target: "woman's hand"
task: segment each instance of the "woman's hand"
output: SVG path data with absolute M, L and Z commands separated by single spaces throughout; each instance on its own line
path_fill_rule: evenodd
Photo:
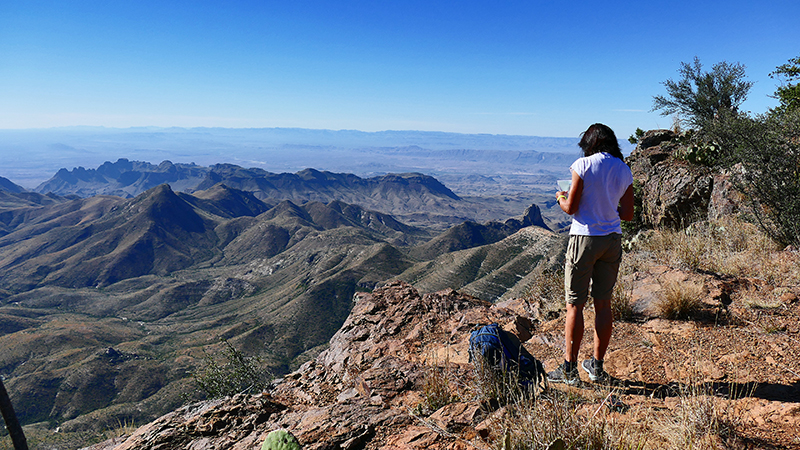
M 563 191 L 557 192 L 557 202 L 563 211 L 568 214 L 572 215 L 577 212 L 582 194 L 583 186 L 583 181 L 578 174 L 572 171 L 572 183 L 569 192 Z

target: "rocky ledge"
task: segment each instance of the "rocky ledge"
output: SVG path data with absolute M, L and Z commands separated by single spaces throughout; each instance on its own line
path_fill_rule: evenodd
M 406 283 L 394 282 L 369 294 L 356 294 L 352 312 L 342 327 L 332 338 L 328 349 L 296 371 L 273 383 L 270 391 L 255 395 L 243 395 L 188 405 L 142 427 L 125 439 L 110 440 L 89 448 L 93 450 L 110 449 L 257 449 L 269 432 L 279 428 L 289 429 L 306 449 L 401 448 L 462 449 L 473 448 L 469 441 L 487 433 L 479 403 L 454 403 L 424 419 L 410 412 L 422 400 L 421 385 L 427 367 L 446 362 L 451 371 L 471 371 L 467 355 L 469 331 L 479 323 L 499 323 L 525 340 L 530 339 L 534 324 L 522 301 L 512 301 L 496 305 L 450 290 L 422 295 Z

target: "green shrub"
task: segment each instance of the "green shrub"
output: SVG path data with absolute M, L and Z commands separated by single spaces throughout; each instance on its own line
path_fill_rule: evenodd
M 700 142 L 702 143 L 696 143 L 677 149 L 674 155 L 678 159 L 683 160 L 697 165 L 712 166 L 719 160 L 721 152 L 720 151 L 719 146 L 712 143 Z
M 643 129 L 637 127 L 637 128 L 634 133 L 628 139 L 628 141 L 635 146 L 644 135 L 644 130 L 641 130 Z
M 257 392 L 266 388 L 271 380 L 272 374 L 262 369 L 259 357 L 247 357 L 238 351 L 226 340 L 221 340 L 225 347 L 223 354 L 225 362 L 220 364 L 204 350 L 204 366 L 196 372 L 192 373 L 192 377 L 202 392 L 209 398 L 218 398 L 243 393 Z
M 781 84 L 776 90 L 774 97 L 780 101 L 780 105 L 775 110 L 777 113 L 800 109 L 800 84 L 792 81 L 800 80 L 800 57 L 796 57 L 791 59 L 785 64 L 778 66 L 775 71 L 769 74 L 770 78 L 776 78 L 780 80 Z
M 704 129 L 708 123 L 713 122 L 719 115 L 729 111 L 735 113 L 741 103 L 745 100 L 753 82 L 745 80 L 745 67 L 739 63 L 729 63 L 725 61 L 715 64 L 710 72 L 703 72 L 700 60 L 696 56 L 692 64 L 682 62 L 679 71 L 681 78 L 677 81 L 669 79 L 663 83 L 667 91 L 667 96 L 655 95 L 652 111 L 661 111 L 662 115 L 678 114 L 689 127 Z
M 737 189 L 743 193 L 749 202 L 750 210 L 755 220 L 767 234 L 783 245 L 800 245 L 800 109 L 778 113 L 766 114 L 753 117 L 743 114 L 725 114 L 708 127 L 706 133 L 711 136 L 725 148 L 727 163 L 733 174 L 732 180 Z
M 641 185 L 638 180 L 634 179 L 632 186 L 633 186 L 634 198 L 634 216 L 632 221 L 621 221 L 621 227 L 625 238 L 629 240 L 645 227 L 642 217 L 642 207 L 643 191 Z

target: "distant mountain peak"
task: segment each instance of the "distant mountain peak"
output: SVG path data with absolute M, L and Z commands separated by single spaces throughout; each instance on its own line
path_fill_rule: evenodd
M 13 193 L 18 193 L 25 192 L 26 189 L 14 183 L 8 179 L 0 176 L 0 191 L 5 191 Z
M 145 208 L 141 212 L 147 217 L 160 225 L 170 229 L 174 228 L 181 229 L 188 232 L 201 233 L 205 231 L 204 221 L 197 213 L 191 205 L 177 195 L 167 183 L 153 188 L 138 197 L 136 203 Z

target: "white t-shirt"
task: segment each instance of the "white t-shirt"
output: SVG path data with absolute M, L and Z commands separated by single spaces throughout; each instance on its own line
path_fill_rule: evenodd
M 613 233 L 621 233 L 621 224 L 618 210 L 619 202 L 627 189 L 633 182 L 631 170 L 624 161 L 604 152 L 580 158 L 570 166 L 571 170 L 578 174 L 583 181 L 583 189 L 577 212 L 573 215 L 573 219 L 570 231 L 570 235 L 603 236 Z

